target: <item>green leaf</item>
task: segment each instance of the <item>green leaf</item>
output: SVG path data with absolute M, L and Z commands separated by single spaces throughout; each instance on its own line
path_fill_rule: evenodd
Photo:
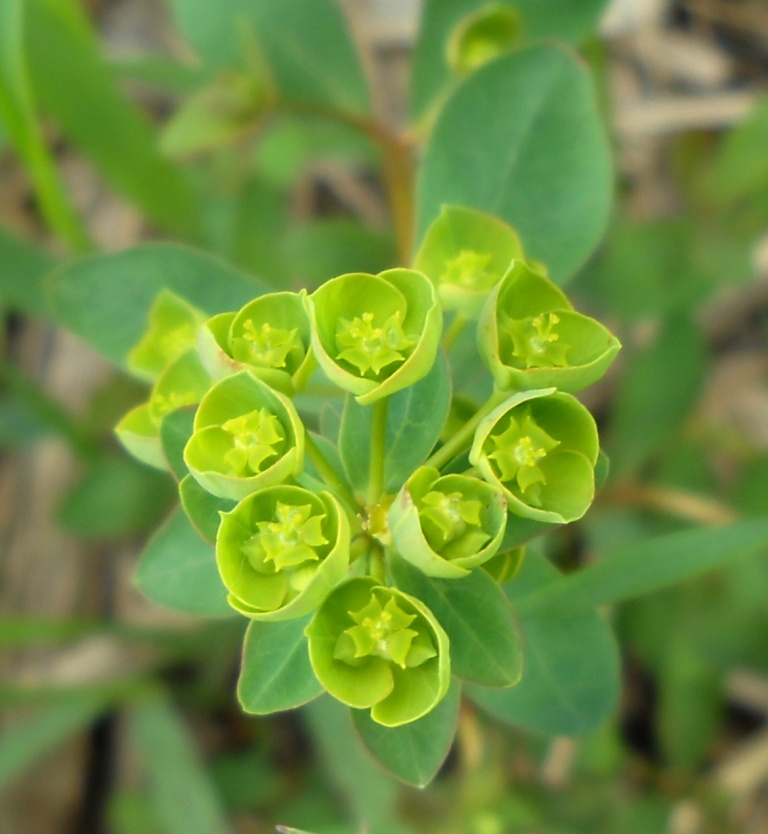
M 657 731 L 666 762 L 673 767 L 694 771 L 704 764 L 713 742 L 721 728 L 724 696 L 722 674 L 701 649 L 682 630 L 665 637 L 664 669 L 658 680 L 658 704 L 656 716 Z
M 349 709 L 325 694 L 307 705 L 302 711 L 309 728 L 322 765 L 330 780 L 337 788 L 362 828 L 371 834 L 412 834 L 414 830 L 401 821 L 397 808 L 399 790 L 396 781 L 382 772 L 373 762 L 352 730 Z
M 569 53 L 547 45 L 524 49 L 483 66 L 456 89 L 440 115 L 426 149 L 418 183 L 418 240 L 446 202 L 493 213 L 513 226 L 520 235 L 526 254 L 548 265 L 556 282 L 561 284 L 585 261 L 603 234 L 611 204 L 612 178 L 609 150 L 587 70 Z
M 764 517 L 717 527 L 707 527 L 681 531 L 643 541 L 625 548 L 615 555 L 606 557 L 559 580 L 548 584 L 520 598 L 517 609 L 521 616 L 555 616 L 558 611 L 585 612 L 595 607 L 614 603 L 642 594 L 652 592 L 711 570 L 731 564 L 736 560 L 768 548 L 768 520 Z
M 210 777 L 204 768 L 196 745 L 186 725 L 168 700 L 161 694 L 134 705 L 128 715 L 128 727 L 146 774 L 148 791 L 154 811 L 164 834 L 232 834 L 233 829 L 229 825 L 225 813 Z
M 193 527 L 204 540 L 211 544 L 215 544 L 220 521 L 220 513 L 230 511 L 236 505 L 236 501 L 217 497 L 208 492 L 190 475 L 186 475 L 179 484 L 179 493 L 182 507 Z
M 0 792 L 4 789 L 38 759 L 64 741 L 87 728 L 105 708 L 108 702 L 105 696 L 88 693 L 53 704 L 31 718 L 4 729 L 3 735 L 0 741 Z
M 503 592 L 485 571 L 475 571 L 461 579 L 442 580 L 427 576 L 404 560 L 398 559 L 392 561 L 392 571 L 398 587 L 419 599 L 431 610 L 448 635 L 450 643 L 452 673 L 460 679 L 489 687 L 511 687 L 520 680 L 523 661 L 521 636 L 510 605 Z
M 23 240 L 5 229 L 0 228 L 0 303 L 16 311 L 38 316 L 43 315 L 47 312 L 48 302 L 43 287 L 43 278 L 54 264 L 54 259 L 41 249 Z
M 768 161 L 764 152 L 768 139 L 768 97 L 763 97 L 745 119 L 725 136 L 716 159 L 711 185 L 712 192 L 719 201 L 728 202 L 764 191 L 768 186 Z
M 51 277 L 53 310 L 61 323 L 115 363 L 124 363 L 127 355 L 147 330 L 149 310 L 157 294 L 164 287 L 172 290 L 194 305 L 211 314 L 238 309 L 254 297 L 264 292 L 263 285 L 214 257 L 187 247 L 173 244 L 147 244 L 112 254 L 89 257 L 55 270 Z
M 388 401 L 384 471 L 384 490 L 391 493 L 396 492 L 413 472 L 427 457 L 437 442 L 450 409 L 451 385 L 447 362 L 441 353 L 428 375 L 413 385 L 392 395 Z M 346 398 L 339 436 L 339 452 L 350 483 L 356 492 L 364 493 L 368 486 L 371 455 L 372 421 L 373 406 L 360 406 L 351 395 Z
M 175 18 L 183 34 L 207 64 L 214 68 L 258 63 L 265 58 L 270 75 L 282 97 L 299 101 L 328 104 L 351 110 L 366 110 L 368 98 L 363 73 L 338 3 L 333 0 L 282 0 L 279 4 L 266 0 L 222 0 L 214 6 L 199 0 L 171 0 Z
M 219 617 L 233 614 L 226 600 L 226 592 L 219 576 L 213 548 L 199 537 L 179 507 L 149 542 L 141 557 L 134 579 L 135 583 L 144 594 L 156 603 L 178 611 L 199 616 Z
M 30 78 L 28 47 L 30 24 L 27 18 L 31 4 L 22 0 L 6 0 L 0 7 L 0 122 L 29 171 L 44 216 L 50 225 L 70 247 L 76 250 L 88 248 L 88 237 L 66 194 L 36 118 L 34 95 Z
M 100 539 L 125 537 L 148 531 L 157 524 L 172 506 L 175 490 L 167 476 L 140 464 L 127 457 L 107 456 L 96 461 L 67 494 L 57 513 L 58 520 L 68 530 L 84 537 Z
M 313 289 L 332 276 L 358 271 L 374 274 L 397 265 L 398 261 L 395 243 L 391 233 L 372 229 L 348 218 L 321 218 L 300 224 L 294 223 L 286 232 L 282 247 L 289 262 L 291 273 L 299 279 L 302 286 Z
M 558 609 L 542 611 L 517 606 L 525 651 L 525 668 L 521 682 L 514 688 L 495 691 L 469 687 L 465 690 L 469 696 L 492 715 L 503 722 L 547 735 L 581 735 L 596 729 L 616 709 L 619 693 L 619 655 L 611 630 L 602 618 L 593 610 L 572 610 L 568 601 L 561 599 Z M 543 557 L 529 556 L 524 560 L 519 572 L 508 588 L 513 601 L 523 594 L 533 594 L 536 588 L 546 588 L 559 584 L 556 571 Z
M 429 713 L 417 721 L 395 728 L 387 728 L 373 721 L 365 710 L 352 710 L 353 724 L 366 748 L 385 769 L 402 781 L 420 787 L 428 785 L 436 775 L 449 753 L 456 730 L 460 701 L 460 685 L 454 681 L 445 698 Z
M 667 317 L 661 324 L 660 332 L 650 346 L 636 355 L 622 377 L 615 399 L 610 448 L 612 464 L 615 473 L 625 474 L 639 469 L 652 455 L 662 453 L 666 444 L 679 444 L 680 428 L 698 400 L 707 370 L 707 349 L 699 327 L 687 311 Z
M 98 41 L 81 6 L 68 0 L 31 0 L 25 5 L 29 15 L 26 46 L 28 51 L 31 80 L 40 105 L 60 126 L 69 139 L 87 155 L 111 184 L 140 207 L 148 217 L 167 228 L 186 235 L 196 234 L 198 223 L 198 198 L 186 177 L 159 154 L 155 135 L 143 115 L 122 95 L 111 68 L 100 54 Z
M 238 688 L 238 698 L 243 709 L 247 712 L 261 715 L 295 708 L 312 700 L 323 691 L 311 668 L 304 629 L 311 617 L 272 623 L 256 621 L 250 623 L 245 639 Z
M 451 81 L 446 45 L 450 35 L 463 18 L 485 7 L 491 6 L 488 0 L 425 0 L 422 11 L 419 37 L 414 52 L 411 85 L 412 112 L 417 116 L 422 115 Z M 521 15 L 522 21 L 522 33 L 527 41 L 556 38 L 574 44 L 579 44 L 595 29 L 606 4 L 606 0 L 581 0 L 575 3 L 570 0 L 506 0 L 502 3 Z
M 189 473 L 183 458 L 183 450 L 193 432 L 193 424 L 196 407 L 183 407 L 172 411 L 163 418 L 160 428 L 160 437 L 163 453 L 175 478 L 179 481 L 183 480 Z

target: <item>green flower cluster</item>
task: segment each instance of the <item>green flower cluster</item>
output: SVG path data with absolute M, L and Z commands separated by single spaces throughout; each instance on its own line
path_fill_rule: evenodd
M 128 358 L 134 372 L 154 382 L 148 402 L 125 416 L 116 432 L 126 447 L 144 462 L 166 467 L 162 438 L 169 415 L 187 411 L 191 428 L 183 450 L 184 484 L 194 483 L 199 500 L 183 504 L 193 522 L 201 501 L 220 509 L 214 556 L 232 608 L 252 620 L 270 623 L 311 616 L 305 631 L 309 663 L 322 687 L 351 708 L 369 709 L 373 720 L 390 728 L 415 721 L 433 709 L 447 693 L 451 675 L 450 631 L 423 601 L 398 585 L 396 565 L 405 563 L 427 577 L 458 582 L 478 569 L 500 582 L 510 578 L 520 561 L 519 543 L 506 536 L 509 518 L 562 525 L 582 517 L 592 501 L 599 444 L 594 418 L 572 394 L 601 377 L 621 347 L 600 323 L 577 312 L 539 263 L 525 260 L 517 233 L 499 220 L 468 208 L 446 207 L 426 234 L 412 269 L 391 269 L 377 275 L 354 273 L 333 278 L 311 293 L 274 292 L 257 297 L 240 310 L 209 317 L 168 291 L 159 296 L 151 312 L 148 332 Z M 479 407 L 460 399 L 449 431 L 442 420 L 422 457 L 397 477 L 386 476 L 388 403 L 423 381 L 452 351 L 456 338 L 472 324 L 477 330 L 477 354 L 494 380 L 492 395 Z M 369 433 L 340 454 L 340 432 L 348 437 L 352 412 Z M 312 388 L 332 391 L 322 419 L 310 408 Z M 418 419 L 430 421 L 428 401 Z M 366 471 L 364 486 L 355 472 Z M 346 397 L 342 413 L 333 410 Z

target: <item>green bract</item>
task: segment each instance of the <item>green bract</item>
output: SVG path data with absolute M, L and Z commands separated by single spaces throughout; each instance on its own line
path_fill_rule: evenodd
M 488 297 L 480 317 L 478 332 L 479 349 L 494 378 L 497 389 L 502 391 L 533 389 L 553 386 L 571 392 L 583 389 L 602 376 L 620 349 L 619 341 L 600 323 L 575 311 L 563 292 L 547 278 L 542 267 L 517 260 Z
M 302 471 L 304 450 L 304 428 L 290 400 L 248 372 L 241 372 L 216 383 L 202 399 L 194 420 L 194 432 L 184 450 L 184 460 L 194 478 L 209 492 L 223 498 L 240 499 L 262 488 L 283 482 Z
M 524 517 L 552 523 L 566 523 L 580 518 L 587 510 L 594 496 L 594 468 L 599 450 L 597 431 L 594 420 L 585 407 L 571 395 L 546 389 L 523 392 L 513 396 L 495 409 L 478 425 L 469 458 L 487 480 L 502 487 L 507 497 L 510 511 Z
M 522 31 L 520 16 L 516 9 L 500 3 L 492 3 L 463 18 L 454 29 L 448 42 L 447 52 L 448 62 L 452 70 L 459 75 L 466 75 L 491 60 L 515 47 L 521 39 Z
M 153 380 L 172 362 L 195 345 L 198 329 L 206 318 L 205 314 L 168 289 L 163 289 L 158 294 L 149 311 L 149 328 L 137 345 L 128 353 L 127 362 L 128 368 L 137 375 L 146 379 Z
M 414 268 L 426 274 L 436 287 L 441 302 L 445 310 L 457 310 L 472 318 L 477 318 L 490 291 L 508 270 L 512 261 L 523 257 L 522 247 L 515 230 L 499 219 L 476 210 L 454 206 L 443 206 L 439 216 L 428 229 L 414 261 Z
M 310 327 L 303 300 L 307 293 L 280 292 L 264 295 L 245 305 L 239 312 L 220 314 L 209 320 L 201 330 L 199 346 L 203 362 L 213 377 L 219 379 L 243 369 L 248 369 L 271 386 L 290 396 L 303 388 L 315 367 L 310 348 Z
M 476 478 L 455 474 L 441 476 L 437 470 L 430 467 L 422 467 L 411 476 L 393 502 L 389 514 L 389 524 L 394 545 L 402 557 L 429 575 L 446 578 L 458 578 L 467 575 L 471 569 L 484 563 L 494 555 L 500 546 L 506 526 L 507 503 L 502 490 Z
M 124 416 L 115 429 L 117 437 L 128 451 L 140 460 L 158 468 L 167 469 L 168 465 L 162 450 L 160 440 L 160 426 L 164 416 L 177 408 L 198 403 L 210 387 L 211 380 L 194 349 L 189 349 L 167 365 L 155 382 L 148 401 L 134 408 Z
M 435 361 L 441 333 L 442 315 L 431 282 L 419 272 L 405 269 L 391 269 L 376 275 L 352 273 L 328 281 L 307 299 L 312 325 L 312 346 L 322 369 L 331 380 L 341 388 L 354 394 L 360 404 L 367 405 L 409 386 L 426 375 Z
M 434 708 L 447 692 L 450 676 L 448 637 L 427 607 L 420 601 L 396 589 L 379 585 L 372 577 L 352 578 L 337 587 L 324 602 L 307 628 L 311 664 L 317 678 L 334 697 L 353 708 L 371 708 L 372 720 L 387 726 L 397 726 L 416 720 Z
M 230 513 L 223 513 L 216 543 L 216 558 L 222 580 L 229 591 L 228 601 L 237 610 L 253 619 L 280 620 L 303 616 L 313 610 L 325 596 L 344 576 L 348 566 L 350 533 L 348 519 L 335 498 L 326 492 L 314 493 L 298 486 L 280 485 L 261 490 L 245 498 Z

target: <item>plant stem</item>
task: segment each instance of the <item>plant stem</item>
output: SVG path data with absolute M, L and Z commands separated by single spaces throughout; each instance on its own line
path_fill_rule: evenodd
M 466 422 L 463 427 L 427 460 L 425 465 L 439 470 L 471 445 L 475 430 L 482 419 L 508 396 L 509 392 L 494 391 L 484 405 Z
M 470 320 L 468 316 L 459 311 L 455 315 L 453 319 L 443 335 L 443 347 L 446 352 L 450 350 L 457 340 Z
M 371 452 L 367 498 L 370 506 L 375 505 L 379 500 L 383 492 L 384 472 L 384 462 L 386 443 L 386 432 L 388 397 L 384 397 L 373 404 L 373 416 Z
M 354 512 L 359 508 L 354 496 L 346 483 L 341 480 L 327 460 L 309 433 L 307 433 L 305 439 L 305 449 L 308 457 L 323 481 L 331 488 L 345 501 Z

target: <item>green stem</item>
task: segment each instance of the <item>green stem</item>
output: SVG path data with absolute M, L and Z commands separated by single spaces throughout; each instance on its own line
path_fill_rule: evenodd
M 383 492 L 384 474 L 384 463 L 386 444 L 386 432 L 388 397 L 384 397 L 373 404 L 373 417 L 371 451 L 369 474 L 369 480 L 367 496 L 369 505 L 373 507 L 379 500 Z
M 368 574 L 373 577 L 382 584 L 386 584 L 386 572 L 384 555 L 382 547 L 377 542 L 373 542 L 368 555 Z
M 464 425 L 461 429 L 442 446 L 426 461 L 425 465 L 439 470 L 471 445 L 475 430 L 483 418 L 499 404 L 509 396 L 509 392 L 495 391 L 486 402 Z
M 358 508 L 354 496 L 346 483 L 340 479 L 308 432 L 305 439 L 305 449 L 308 457 L 323 481 L 341 497 L 348 505 L 354 513 Z
M 443 335 L 443 349 L 447 352 L 451 349 L 471 319 L 463 313 L 458 311 Z

